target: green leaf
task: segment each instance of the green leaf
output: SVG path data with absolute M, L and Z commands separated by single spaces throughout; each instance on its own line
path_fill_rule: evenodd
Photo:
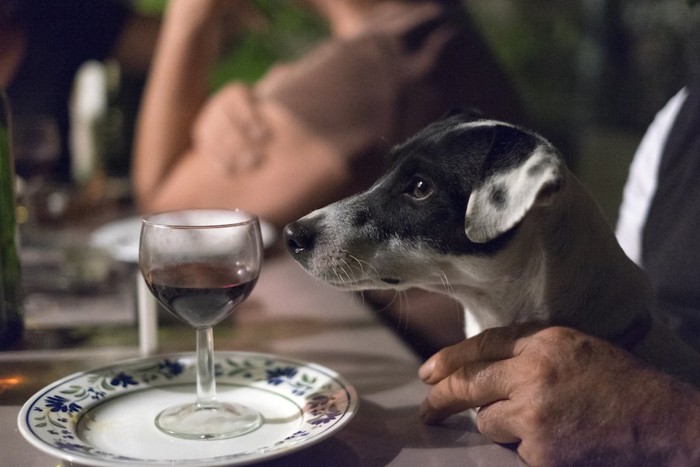
M 48 419 L 49 423 L 54 426 L 60 428 L 65 429 L 66 427 L 66 426 L 54 420 L 49 417 Z

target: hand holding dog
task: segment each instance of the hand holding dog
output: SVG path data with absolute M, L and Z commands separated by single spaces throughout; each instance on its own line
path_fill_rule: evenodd
M 530 465 L 577 465 L 578 461 L 590 465 L 699 465 L 700 453 L 696 440 L 700 438 L 700 392 L 643 365 L 628 353 L 606 342 L 567 328 L 549 328 L 538 330 L 514 326 L 490 329 L 472 338 L 438 352 L 421 367 L 419 376 L 432 386 L 419 412 L 426 423 L 436 423 L 449 415 L 478 406 L 477 426 L 484 435 L 499 443 L 517 443 L 520 456 Z

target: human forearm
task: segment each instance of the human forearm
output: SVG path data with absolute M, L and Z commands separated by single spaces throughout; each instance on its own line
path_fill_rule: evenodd
M 551 465 L 613 465 L 621 467 L 654 467 L 658 466 L 679 467 L 700 465 L 700 393 L 691 386 L 680 382 L 654 369 L 640 367 L 616 368 L 615 382 L 605 381 L 588 384 L 579 380 L 580 393 L 577 397 L 580 401 L 571 403 L 574 420 L 568 421 L 564 417 L 558 427 L 550 424 L 549 431 L 550 445 L 546 458 Z M 593 403 L 592 413 L 576 413 L 576 409 L 583 409 L 592 397 L 602 401 Z
M 674 467 L 695 466 L 700 465 L 700 393 L 689 385 L 681 384 L 671 381 L 665 399 L 655 398 L 650 407 L 658 406 L 652 415 L 657 423 L 659 419 L 664 426 L 659 427 L 652 423 L 648 430 L 648 441 L 647 445 L 656 447 L 665 463 L 658 464 Z M 664 408 L 664 401 L 669 406 Z
M 151 196 L 167 174 L 190 145 L 190 128 L 208 93 L 208 74 L 217 57 L 219 49 L 221 1 L 172 0 L 167 10 L 144 96 L 138 123 L 135 145 L 134 179 L 137 196 L 141 199 Z

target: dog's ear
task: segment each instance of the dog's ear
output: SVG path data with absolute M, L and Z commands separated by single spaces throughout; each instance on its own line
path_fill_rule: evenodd
M 549 205 L 561 187 L 563 179 L 563 171 L 561 159 L 556 151 L 548 142 L 534 135 L 517 128 L 505 125 L 495 125 L 492 144 L 484 162 L 481 179 L 474 185 L 467 204 L 465 220 L 465 233 L 470 240 L 476 243 L 485 243 L 504 233 L 519 223 L 533 206 Z

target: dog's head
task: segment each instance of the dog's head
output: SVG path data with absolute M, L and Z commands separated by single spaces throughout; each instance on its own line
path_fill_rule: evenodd
M 549 204 L 563 183 L 561 158 L 551 144 L 538 135 L 507 123 L 490 120 L 471 120 L 459 114 L 434 123 L 392 150 L 393 161 L 387 173 L 367 191 L 322 208 L 287 226 L 284 231 L 288 249 L 297 261 L 315 277 L 345 289 L 400 288 L 415 286 L 444 285 L 447 264 L 454 265 L 454 257 L 472 257 L 476 263 L 496 256 L 517 232 L 519 224 L 534 206 Z

